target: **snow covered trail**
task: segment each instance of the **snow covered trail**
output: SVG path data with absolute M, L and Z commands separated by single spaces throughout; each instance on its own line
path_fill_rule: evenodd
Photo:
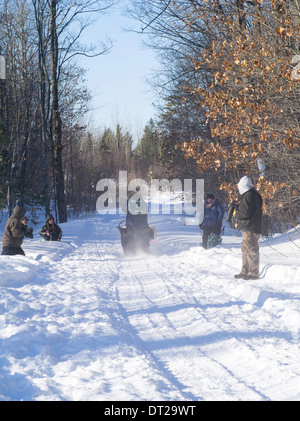
M 97 215 L 85 220 L 73 221 L 63 226 L 65 240 L 61 243 L 48 243 L 35 240 L 24 242 L 26 257 L 1 257 L 0 282 L 0 400 L 76 400 L 135 401 L 260 400 L 300 400 L 299 340 L 300 336 L 300 275 L 298 246 L 279 237 L 272 241 L 272 247 L 262 242 L 261 249 L 263 279 L 250 282 L 233 280 L 233 274 L 239 272 L 241 261 L 240 238 L 228 231 L 221 246 L 211 250 L 202 250 L 200 232 L 198 226 L 184 225 L 182 217 L 160 215 L 149 219 L 158 230 L 158 243 L 152 245 L 152 254 L 128 258 L 123 256 L 116 226 L 120 219 L 118 215 Z

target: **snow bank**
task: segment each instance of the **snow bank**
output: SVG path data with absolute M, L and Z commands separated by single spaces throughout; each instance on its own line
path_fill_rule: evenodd
M 26 254 L 26 256 L 16 255 L 18 256 L 0 256 L 0 286 L 9 287 L 16 287 L 29 282 L 37 278 L 38 276 L 48 264 L 59 260 L 64 256 L 73 251 L 78 246 L 76 245 L 77 237 L 73 235 L 78 230 L 77 226 L 79 226 L 81 221 L 74 221 L 67 224 L 60 224 L 64 232 L 64 239 L 60 242 L 47 242 L 39 236 L 39 228 L 34 229 L 34 239 L 24 239 L 22 247 Z M 0 232 L 0 238 L 2 239 L 5 224 L 2 224 Z M 2 244 L 0 241 L 0 247 L 2 252 Z
M 32 259 L 25 258 L 22 256 L 1 256 L 0 281 L 0 286 L 20 286 L 25 283 L 31 280 L 40 269 L 40 266 L 38 262 Z

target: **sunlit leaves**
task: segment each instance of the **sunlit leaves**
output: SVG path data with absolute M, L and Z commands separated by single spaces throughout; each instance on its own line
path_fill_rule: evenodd
M 242 17 L 247 20 L 247 25 L 243 25 L 238 17 L 241 14 L 224 13 L 225 6 L 219 14 L 213 13 L 218 2 L 207 0 L 201 11 L 195 7 L 193 16 L 189 16 L 187 27 L 198 19 L 206 30 L 214 33 L 214 38 L 211 43 L 210 49 L 206 49 L 197 59 L 193 58 L 192 62 L 195 73 L 205 68 L 210 75 L 210 81 L 206 86 L 186 86 L 185 90 L 196 97 L 198 102 L 205 111 L 206 123 L 210 130 L 211 140 L 204 138 L 186 142 L 181 146 L 188 158 L 195 158 L 199 169 L 204 172 L 211 167 L 218 171 L 223 169 L 224 173 L 230 169 L 238 175 L 241 170 L 254 175 L 258 181 L 257 186 L 265 198 L 276 201 L 279 193 L 286 191 L 286 196 L 299 194 L 299 189 L 288 187 L 294 183 L 279 182 L 278 178 L 282 176 L 277 168 L 278 162 L 288 156 L 289 161 L 293 153 L 300 145 L 299 111 L 300 95 L 300 80 L 293 78 L 292 71 L 293 46 L 300 45 L 299 17 L 293 8 L 292 12 L 286 3 L 280 0 L 270 2 L 262 0 L 251 3 L 259 7 L 243 10 Z M 269 172 L 262 178 L 258 178 L 257 158 L 264 158 L 276 168 L 276 173 Z M 226 190 L 231 200 L 237 192 L 231 182 L 225 182 L 221 186 L 221 190 Z M 278 206 L 283 203 L 278 198 Z

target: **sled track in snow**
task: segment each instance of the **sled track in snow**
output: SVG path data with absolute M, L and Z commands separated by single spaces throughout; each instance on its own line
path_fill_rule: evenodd
M 214 308 L 221 310 L 224 308 L 230 309 L 231 307 L 238 306 L 240 309 L 245 303 L 242 301 L 231 300 L 229 296 L 227 303 L 215 303 L 217 304 L 208 303 L 202 304 L 199 298 L 196 297 L 190 290 L 188 283 L 184 289 L 181 285 L 176 285 L 177 290 L 180 291 L 180 296 L 184 298 L 184 305 L 190 305 L 188 303 L 192 303 L 193 308 L 195 309 L 199 317 L 195 317 L 199 320 L 199 324 L 204 318 L 207 322 L 211 322 L 210 317 L 206 314 L 206 310 Z M 205 359 L 209 359 L 212 363 L 212 366 L 218 366 L 223 372 L 228 374 L 228 376 L 232 378 L 234 382 L 240 383 L 241 386 L 252 391 L 255 394 L 261 399 L 267 400 L 268 398 L 263 394 L 234 373 L 230 368 L 215 358 L 213 358 L 206 352 L 202 349 L 201 345 L 209 343 L 210 339 L 213 341 L 216 339 L 215 335 L 211 335 L 211 339 L 207 335 L 199 345 L 200 352 Z M 219 333 L 219 340 L 221 336 L 225 340 L 235 340 L 239 347 L 245 348 L 245 345 L 250 350 L 251 348 L 245 343 L 244 339 L 233 333 L 228 332 L 228 328 L 225 330 L 223 325 L 214 317 L 213 322 L 216 329 Z M 201 276 L 199 276 L 199 279 L 194 277 L 194 286 L 199 282 L 199 287 L 201 290 Z M 188 336 L 186 336 L 186 345 L 194 341 Z M 206 277 L 207 273 L 203 273 L 202 277 Z
M 170 296 L 174 295 L 182 297 L 179 303 L 170 306 L 169 310 L 176 311 L 191 307 L 196 311 L 199 322 L 204 319 L 208 320 L 204 310 L 212 306 L 210 304 L 202 305 L 196 297 L 184 288 L 179 285 L 175 285 L 164 277 L 162 273 L 153 268 L 153 262 L 151 259 L 143 263 L 137 272 L 133 262 L 130 263 L 133 283 L 141 290 L 150 307 L 143 310 L 138 310 L 137 313 L 150 315 L 155 313 L 160 314 L 161 318 L 170 329 L 176 332 L 176 328 L 173 323 L 168 317 L 168 313 L 164 307 L 164 313 L 145 292 L 143 286 L 143 272 L 151 270 L 152 277 L 162 279 L 164 285 Z M 164 361 L 156 355 L 160 350 L 160 341 L 156 341 L 156 345 L 149 346 L 147 341 L 141 339 L 139 331 L 132 324 L 130 320 L 130 315 L 137 312 L 128 312 L 121 303 L 120 293 L 118 283 L 122 276 L 115 282 L 115 292 L 120 314 L 124 323 L 123 328 L 133 339 L 133 341 L 139 344 L 141 351 L 146 353 L 151 359 L 159 371 L 169 380 L 172 385 L 178 389 L 185 399 L 192 400 L 200 400 L 204 398 L 201 395 L 192 393 L 186 393 L 183 389 L 188 389 L 189 385 L 183 383 L 167 366 L 169 361 Z M 233 383 L 239 383 L 240 387 L 248 389 L 255 394 L 258 399 L 268 400 L 268 397 L 241 378 L 232 372 L 230 368 L 216 359 L 211 357 L 202 349 L 202 345 L 206 345 L 211 340 L 216 340 L 216 336 L 212 333 L 211 338 L 206 335 L 200 340 L 181 334 L 179 339 L 170 341 L 174 348 L 180 347 L 181 348 L 198 345 L 199 357 L 210 361 L 212 371 L 223 372 L 223 375 L 231 377 Z M 218 330 L 223 340 L 232 339 L 233 335 L 225 331 L 219 324 L 214 321 L 214 325 Z M 237 345 L 243 348 L 247 347 L 248 352 L 252 351 L 250 347 L 243 343 L 243 339 L 234 336 Z M 225 306 L 228 307 L 242 303 L 233 302 L 229 301 Z M 218 304 L 213 306 L 220 309 L 225 305 Z M 165 341 L 161 341 L 162 349 Z M 160 327 L 164 328 L 163 323 Z
M 138 347 L 138 352 L 146 355 L 153 369 L 168 381 L 172 388 L 176 388 L 182 397 L 189 400 L 198 400 L 205 399 L 200 389 L 196 391 L 189 387 L 189 383 L 182 377 L 182 373 L 172 369 L 170 361 L 163 356 L 166 343 L 166 339 L 161 339 L 145 337 L 145 331 L 139 327 L 142 317 L 146 317 L 149 325 L 162 331 L 166 329 L 174 335 L 173 339 L 167 341 L 170 349 L 186 349 L 197 346 L 199 361 L 209 362 L 210 372 L 215 372 L 226 380 L 232 389 L 232 395 L 238 395 L 240 389 L 247 390 L 252 399 L 266 400 L 271 399 L 265 393 L 235 371 L 231 365 L 212 355 L 207 349 L 212 344 L 220 342 L 225 344 L 228 340 L 242 354 L 248 354 L 251 359 L 258 358 L 258 353 L 251 340 L 259 337 L 259 333 L 247 333 L 235 331 L 234 325 L 223 323 L 224 316 L 217 315 L 221 312 L 230 313 L 231 309 L 240 313 L 240 317 L 245 318 L 249 316 L 243 310 L 243 306 L 252 306 L 253 313 L 258 306 L 264 313 L 262 295 L 258 304 L 236 296 L 227 285 L 232 285 L 231 279 L 232 275 L 232 265 L 221 260 L 223 256 L 213 252 L 215 259 L 228 267 L 228 274 L 214 274 L 216 267 L 206 267 L 199 264 L 201 253 L 200 248 L 198 260 L 195 254 L 194 264 L 188 268 L 184 266 L 184 261 L 180 263 L 180 257 L 174 261 L 174 256 L 167 256 L 163 259 L 151 256 L 144 258 L 140 257 L 129 259 L 121 257 L 118 263 L 118 257 L 104 260 L 114 274 L 111 279 L 109 298 L 111 304 L 110 315 L 114 328 L 120 337 L 125 337 Z M 173 320 L 173 315 L 180 311 L 192 311 L 195 324 L 211 324 L 218 333 L 193 337 L 178 329 Z M 222 298 L 225 290 L 228 298 L 227 302 L 214 302 L 216 285 L 209 286 L 210 278 L 214 277 L 224 283 Z M 167 305 L 160 303 L 159 297 L 153 297 L 149 289 L 149 276 L 156 281 L 167 298 Z M 129 299 L 125 300 L 122 286 L 125 282 L 126 286 L 131 282 L 133 295 L 137 293 L 140 302 L 134 304 L 140 307 L 132 308 L 132 303 Z M 182 271 L 186 277 L 186 282 L 182 281 L 178 283 L 178 271 L 174 270 L 174 280 L 169 278 L 173 271 L 169 269 L 174 263 L 182 266 Z M 284 340 L 286 335 L 280 332 L 280 324 L 269 311 L 275 326 L 279 327 L 278 333 L 270 332 L 270 339 Z M 98 259 L 104 261 L 99 251 Z M 262 272 L 266 272 L 269 267 L 264 267 Z M 204 295 L 199 293 L 204 286 Z
M 233 267 L 240 264 L 240 251 L 235 245 L 227 255 L 222 247 L 205 251 L 197 246 L 194 238 L 185 245 L 181 225 L 170 242 L 166 231 L 150 256 L 139 255 L 131 258 L 123 255 L 115 220 L 102 224 L 98 218 L 78 225 L 81 230 L 80 243 L 60 259 L 56 258 L 44 272 L 46 280 L 37 289 L 36 295 L 40 306 L 41 321 L 36 328 L 45 332 L 40 338 L 32 331 L 28 338 L 38 341 L 42 351 L 44 341 L 48 359 L 35 362 L 35 373 L 48 371 L 50 379 L 46 384 L 50 393 L 59 398 L 72 400 L 79 396 L 83 401 L 91 397 L 85 390 L 86 378 L 92 378 L 91 389 L 97 399 L 147 399 L 149 389 L 152 400 L 271 400 L 274 396 L 272 388 L 279 389 L 278 384 L 290 379 L 285 373 L 285 365 L 277 355 L 278 347 L 285 354 L 286 364 L 293 360 L 295 351 L 281 319 L 274 314 L 268 300 L 282 298 L 274 291 L 267 291 L 244 282 L 233 280 Z M 265 381 L 269 387 L 262 387 L 261 372 L 266 367 L 279 376 Z M 67 375 L 77 380 L 78 386 L 65 385 Z M 119 381 L 118 393 L 115 395 L 115 378 Z M 262 268 L 262 274 L 267 275 L 270 265 Z M 140 385 L 146 386 L 142 391 Z
M 94 253 L 94 259 L 95 264 L 101 264 L 103 271 L 102 263 L 106 266 L 104 272 L 110 274 L 109 279 L 109 283 L 105 285 L 105 288 L 99 284 L 98 291 L 99 297 L 105 297 L 107 303 L 106 312 L 111 321 L 111 325 L 116 333 L 116 337 L 128 345 L 136 348 L 137 352 L 145 356 L 148 361 L 149 367 L 160 376 L 165 379 L 166 383 L 164 388 L 169 389 L 180 400 L 197 400 L 200 398 L 184 391 L 185 386 L 171 373 L 146 345 L 144 341 L 140 338 L 139 333 L 136 329 L 130 322 L 130 318 L 127 311 L 122 304 L 119 291 L 119 283 L 122 278 L 123 267 L 126 267 L 126 271 L 130 270 L 131 276 L 131 281 L 134 279 L 138 281 L 138 279 L 130 268 L 133 264 L 131 259 L 125 259 L 121 256 L 113 255 L 109 258 L 102 256 L 102 246 L 96 243 L 91 243 L 89 247 L 90 251 L 89 258 L 89 263 Z
M 198 396 L 194 396 L 193 394 L 185 392 L 184 390 L 186 386 L 180 382 L 180 380 L 170 372 L 163 362 L 157 358 L 153 352 L 149 348 L 144 341 L 140 338 L 139 333 L 136 329 L 130 322 L 130 319 L 127 312 L 120 302 L 120 299 L 118 287 L 115 284 L 115 295 L 118 308 L 118 314 L 121 315 L 123 323 L 120 324 L 120 318 L 117 319 L 115 325 L 116 330 L 122 334 L 128 334 L 128 336 L 132 338 L 133 343 L 138 345 L 141 352 L 145 355 L 147 355 L 151 365 L 155 371 L 156 371 L 170 383 L 171 388 L 177 389 L 182 400 L 191 400 L 193 401 L 202 399 Z

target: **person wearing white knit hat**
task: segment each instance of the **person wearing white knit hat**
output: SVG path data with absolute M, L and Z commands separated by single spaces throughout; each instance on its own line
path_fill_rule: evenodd
M 240 278 L 248 280 L 259 278 L 259 247 L 258 243 L 262 230 L 262 198 L 259 192 L 254 188 L 251 179 L 247 176 L 243 176 L 238 184 L 238 187 L 241 198 L 238 210 L 237 218 L 238 222 L 238 228 L 242 233 L 243 240 L 241 249 L 242 251 L 242 268 L 240 273 L 235 276 L 236 280 Z

